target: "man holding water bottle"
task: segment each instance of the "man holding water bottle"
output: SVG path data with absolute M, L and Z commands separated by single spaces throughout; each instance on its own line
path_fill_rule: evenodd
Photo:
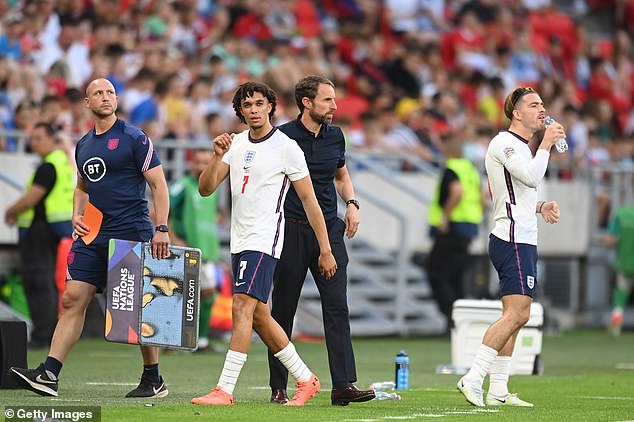
M 562 125 L 556 122 L 546 122 L 545 108 L 541 98 L 533 89 L 520 87 L 507 96 L 504 107 L 505 114 L 511 121 L 508 131 L 499 132 L 489 144 L 485 162 L 493 205 L 495 224 L 489 239 L 489 256 L 498 273 L 500 281 L 500 294 L 503 305 L 503 315 L 488 328 L 469 372 L 459 380 L 457 386 L 468 402 L 476 406 L 513 406 L 532 407 L 533 404 L 520 399 L 516 394 L 510 394 L 507 386 L 511 364 L 511 358 L 518 332 L 529 320 L 530 308 L 537 285 L 537 213 L 549 224 L 558 223 L 560 212 L 556 201 L 538 201 L 537 188 L 546 171 L 551 149 L 557 142 L 565 144 L 565 133 Z M 533 157 L 529 148 L 529 142 L 544 130 L 543 138 Z M 490 384 L 485 404 L 482 388 L 484 377 L 490 374 Z

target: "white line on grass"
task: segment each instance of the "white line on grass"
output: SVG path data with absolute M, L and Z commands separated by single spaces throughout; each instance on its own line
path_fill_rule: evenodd
M 405 420 L 421 418 L 425 417 L 430 418 L 439 418 L 451 415 L 471 415 L 481 413 L 497 413 L 501 411 L 497 409 L 475 409 L 460 411 L 454 409 L 456 408 L 450 408 L 451 410 L 447 409 L 441 413 L 417 413 L 405 415 L 384 416 L 378 419 L 347 419 L 343 422 L 376 422 L 379 420 Z
M 629 401 L 634 400 L 634 397 L 628 397 L 608 396 L 581 396 L 579 397 L 585 399 L 606 400 L 625 400 Z
M 247 388 L 251 390 L 267 390 L 271 388 L 267 386 L 251 386 Z
M 53 398 L 50 400 L 54 401 L 67 402 L 82 402 L 85 400 L 77 399 L 67 399 Z
M 616 369 L 625 370 L 634 370 L 634 363 L 617 363 L 616 368 Z

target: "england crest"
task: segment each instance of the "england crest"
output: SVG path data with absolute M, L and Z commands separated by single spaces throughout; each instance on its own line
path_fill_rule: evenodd
M 245 153 L 245 155 L 244 159 L 245 163 L 251 163 L 253 160 L 255 156 L 256 152 L 252 150 L 247 150 Z
M 110 150 L 116 150 L 119 144 L 119 139 L 117 138 L 113 138 L 115 139 L 109 139 L 107 144 L 107 148 Z

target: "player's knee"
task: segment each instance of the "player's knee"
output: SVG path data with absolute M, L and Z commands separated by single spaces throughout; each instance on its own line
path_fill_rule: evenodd
M 250 297 L 246 295 L 238 294 L 239 295 L 234 295 L 233 299 L 232 308 L 232 313 L 234 316 L 243 317 L 247 316 L 252 317 L 254 312 L 254 308 L 252 303 L 250 303 Z
M 80 310 L 83 305 L 82 297 L 78 294 L 67 289 L 62 296 L 61 303 L 63 312 L 74 310 Z
M 66 290 L 62 296 L 62 310 L 65 312 L 77 307 L 79 303 L 79 297 Z
M 513 318 L 514 328 L 518 329 L 522 327 L 527 324 L 530 316 L 530 310 L 520 310 L 512 314 Z

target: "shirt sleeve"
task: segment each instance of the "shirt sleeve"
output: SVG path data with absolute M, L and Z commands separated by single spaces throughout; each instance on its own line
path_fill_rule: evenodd
M 137 167 L 143 173 L 161 164 L 160 160 L 151 140 L 144 132 L 134 140 L 134 157 Z
M 441 181 L 439 196 L 439 200 L 438 201 L 440 206 L 444 207 L 446 202 L 449 195 L 449 188 L 452 182 L 458 180 L 458 176 L 452 169 L 446 168 L 443 174 Z
M 618 239 L 620 230 L 619 229 L 619 221 L 618 214 L 613 218 L 612 218 L 608 226 L 608 233 L 612 236 Z
M 56 179 L 56 172 L 53 164 L 49 163 L 42 163 L 38 168 L 34 176 L 33 183 L 44 188 L 47 192 L 51 191 L 55 183 Z
M 345 141 L 345 137 L 343 133 L 344 132 L 340 130 L 341 140 L 341 147 L 339 159 L 337 164 L 337 168 L 342 168 L 345 164 L 346 163 L 345 156 L 345 145 L 346 145 Z
M 527 186 L 534 188 L 538 186 L 545 174 L 547 167 L 550 154 L 546 150 L 538 149 L 537 153 L 531 160 L 527 160 L 518 153 L 510 143 L 499 142 L 496 148 L 493 148 L 494 158 L 498 160 L 509 172 L 512 176 L 520 181 Z
M 287 144 L 284 167 L 284 172 L 292 182 L 302 179 L 310 174 L 307 165 L 303 151 L 301 149 L 296 142 L 291 140 Z

